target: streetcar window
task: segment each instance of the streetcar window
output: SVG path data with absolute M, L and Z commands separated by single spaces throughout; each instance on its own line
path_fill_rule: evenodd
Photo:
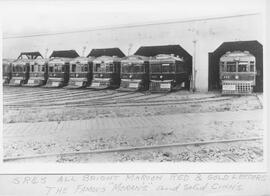
M 19 66 L 15 67 L 17 68 L 17 72 L 23 72 L 24 71 L 23 67 Z
M 51 65 L 49 68 L 49 72 L 53 72 L 53 67 Z
M 255 66 L 254 61 L 251 61 L 250 64 L 250 72 L 254 72 L 254 68 Z
M 227 62 L 227 72 L 236 72 L 236 63 L 234 62 Z
M 88 72 L 88 66 L 86 64 L 84 67 L 84 72 Z
M 151 72 L 154 73 L 161 73 L 161 65 L 159 64 L 151 64 Z
M 15 72 L 15 66 L 13 66 L 12 69 L 13 72 Z
M 64 66 L 58 65 L 57 64 L 54 68 L 54 72 L 64 72 Z
M 144 71 L 144 66 L 141 64 L 135 64 L 133 67 L 133 72 L 136 73 L 143 73 Z
M 176 72 L 183 72 L 184 70 L 184 64 L 181 62 L 177 62 L 175 66 L 176 66 Z
M 238 65 L 238 72 L 247 72 L 248 71 L 247 68 L 247 63 L 240 62 Z
M 9 66 L 8 65 L 4 65 L 3 69 L 4 73 L 10 72 L 9 71 Z
M 39 72 L 40 71 L 39 66 L 40 65 L 34 65 L 34 69 L 33 72 Z
M 220 62 L 221 71 L 224 71 L 222 72 L 226 71 L 225 67 L 225 63 L 224 62 Z
M 34 72 L 34 65 L 31 65 L 31 72 Z
M 167 63 L 169 64 L 162 64 L 162 73 L 169 73 L 174 72 L 174 66 L 175 65 L 171 64 Z
M 72 64 L 72 68 L 71 72 L 75 72 L 76 68 L 76 64 Z
M 142 73 L 144 72 L 144 68 L 143 64 L 123 64 L 122 68 L 122 72 L 125 73 Z
M 65 72 L 65 68 L 66 67 L 62 66 L 62 72 Z
M 45 66 L 43 66 L 45 65 L 41 66 L 41 71 L 44 72 L 45 70 Z
M 100 72 L 101 70 L 101 64 L 95 64 L 95 68 L 94 71 L 96 72 Z
M 105 65 L 106 67 L 106 72 L 113 72 L 113 64 L 109 64 Z

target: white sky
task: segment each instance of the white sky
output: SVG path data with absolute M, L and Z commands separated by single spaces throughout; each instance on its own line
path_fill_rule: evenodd
M 51 1 L 8 1 L 0 2 L 0 9 L 3 37 L 18 35 L 28 35 L 44 33 L 62 32 L 89 29 L 98 27 L 124 25 L 129 24 L 146 23 L 150 22 L 192 18 L 222 15 L 229 15 L 239 13 L 261 12 L 264 8 L 264 0 L 190 0 L 186 1 L 180 0 L 138 0 L 134 1 L 128 0 L 119 0 L 109 1 L 105 0 L 93 1 L 80 0 L 68 1 Z

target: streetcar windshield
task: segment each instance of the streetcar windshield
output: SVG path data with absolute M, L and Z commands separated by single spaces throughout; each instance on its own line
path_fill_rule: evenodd
M 142 64 L 136 64 L 132 63 L 134 64 L 122 64 L 122 73 L 143 73 L 145 72 L 144 67 L 144 65 Z
M 164 64 L 151 64 L 151 72 L 154 73 L 171 73 L 175 72 L 175 66 L 172 64 L 166 63 L 162 63 Z
M 151 64 L 150 69 L 151 67 L 151 72 L 154 73 L 161 73 L 161 65 L 159 64 Z
M 226 71 L 225 62 L 220 62 L 220 69 L 223 73 L 224 72 Z
M 167 64 L 162 64 L 162 73 L 171 73 L 175 71 L 174 69 L 174 65 L 173 64 L 165 63 Z
M 103 63 L 99 64 L 98 63 L 94 64 L 94 72 L 108 73 L 112 73 L 113 71 L 113 64 L 111 63 Z
M 238 67 L 238 72 L 247 72 L 248 71 L 247 67 L 248 69 L 248 62 L 239 62 Z
M 24 66 L 16 65 L 17 66 L 13 66 L 13 72 L 21 73 L 25 71 L 25 67 Z
M 10 66 L 6 64 L 4 64 L 3 67 L 3 72 L 5 73 L 10 72 Z
M 70 71 L 75 73 L 86 72 L 88 71 L 88 65 L 86 64 L 72 64 L 71 66 L 71 70 Z
M 227 62 L 227 72 L 236 72 L 236 62 Z
M 31 67 L 30 71 L 33 72 L 40 72 L 44 71 L 44 66 L 42 65 L 34 64 L 36 65 L 31 65 Z
M 59 72 L 57 73 L 61 72 L 64 72 L 64 65 L 62 64 L 53 64 L 49 66 L 49 72 L 57 72 L 55 73 Z
M 255 68 L 255 64 L 254 61 L 250 61 L 250 72 L 254 72 Z

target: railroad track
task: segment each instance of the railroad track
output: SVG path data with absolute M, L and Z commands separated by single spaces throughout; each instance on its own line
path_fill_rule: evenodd
M 191 146 L 199 146 L 211 144 L 229 143 L 238 142 L 254 141 L 259 140 L 263 140 L 263 138 L 261 137 L 254 137 L 250 138 L 241 138 L 222 140 L 217 140 L 201 141 L 197 142 L 179 143 L 168 144 L 156 145 L 142 146 L 132 147 L 134 146 L 129 147 L 125 147 L 106 149 L 100 149 L 88 151 L 81 151 L 71 152 L 57 153 L 39 154 L 22 156 L 14 157 L 4 157 L 3 160 L 5 162 L 15 161 L 20 160 L 45 158 L 52 157 L 73 156 L 79 155 L 96 154 L 112 153 L 125 152 L 129 152 L 141 150 L 150 150 L 166 148 L 182 147 Z
M 222 97 L 218 95 L 211 96 L 198 98 L 174 99 L 166 97 L 172 93 L 153 94 L 138 92 L 120 92 L 111 90 L 99 91 L 92 91 L 88 89 L 80 90 L 82 89 L 76 89 L 71 90 L 67 89 L 51 89 L 33 88 L 27 89 L 22 88 L 24 92 L 17 92 L 19 89 L 15 90 L 17 93 L 16 95 L 11 94 L 9 95 L 4 94 L 4 107 L 10 109 L 18 109 L 44 107 L 48 108 L 67 107 L 95 107 L 101 105 L 105 107 L 126 106 L 130 107 L 134 106 L 157 105 L 161 105 L 180 104 L 187 103 L 196 101 L 200 102 L 226 100 L 231 99 L 231 97 Z M 6 92 L 10 89 L 5 89 Z
M 18 104 L 14 104 L 10 105 L 8 104 L 4 104 L 4 108 L 5 107 L 12 109 L 36 108 L 40 108 L 43 107 L 47 108 L 70 107 L 95 107 L 99 106 L 106 107 L 127 107 L 148 106 L 171 105 L 192 104 L 192 103 L 215 102 L 229 100 L 233 99 L 233 97 L 228 97 L 212 96 L 214 97 L 201 98 L 197 98 L 183 99 L 185 100 L 178 99 L 174 100 L 172 99 L 154 100 L 149 100 L 154 98 L 152 97 L 150 98 L 146 97 L 143 99 L 137 100 L 133 100 L 131 96 L 125 99 L 121 99 L 103 98 L 90 99 L 78 100 L 71 100 L 67 102 L 55 102 L 40 103 Z M 125 96 L 127 95 L 123 95 L 121 96 Z M 136 95 L 139 96 L 141 95 Z

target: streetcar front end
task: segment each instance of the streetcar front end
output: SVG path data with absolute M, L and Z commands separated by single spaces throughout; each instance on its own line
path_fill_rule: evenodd
M 23 86 L 34 87 L 42 86 L 46 84 L 48 77 L 48 67 L 47 60 L 43 59 L 37 59 L 30 63 L 30 65 L 29 78 L 26 84 L 23 84 Z
M 238 95 L 243 95 L 252 94 L 253 90 L 253 88 L 256 84 L 256 61 L 255 56 L 254 56 L 247 51 L 241 52 L 243 51 L 236 51 L 232 52 L 228 52 L 221 57 L 220 60 L 220 78 L 222 89 L 222 94 L 225 95 L 233 95 L 231 94 Z
M 170 92 L 174 90 L 179 90 L 185 87 L 186 84 L 188 80 L 188 76 L 187 72 L 184 68 L 183 58 L 176 57 L 173 55 L 161 54 L 154 57 L 149 61 L 150 67 L 150 86 L 149 88 L 150 92 Z
M 93 58 L 79 57 L 77 58 L 76 58 L 70 62 L 70 67 L 69 80 L 68 84 L 65 88 L 75 89 L 76 88 L 85 88 L 91 85 L 92 79 L 92 74 Z
M 121 61 L 121 82 L 119 90 L 122 91 L 141 91 L 148 90 L 149 88 L 149 62 L 147 57 L 133 55 L 125 58 Z
M 98 90 L 101 89 L 114 89 L 119 88 L 120 82 L 120 58 L 113 56 L 114 57 L 108 56 L 103 56 L 96 58 L 93 62 L 93 79 L 91 84 L 89 88 Z
M 69 65 L 70 59 L 62 58 L 58 58 L 56 57 L 48 62 L 48 79 L 45 86 L 43 87 L 58 88 L 63 87 L 67 85 L 68 84 L 69 76 Z
M 11 79 L 12 75 L 12 65 L 11 67 L 12 60 L 8 59 L 3 59 L 2 64 L 3 69 L 2 70 L 2 78 L 3 76 L 2 81 L 3 85 L 8 85 Z

